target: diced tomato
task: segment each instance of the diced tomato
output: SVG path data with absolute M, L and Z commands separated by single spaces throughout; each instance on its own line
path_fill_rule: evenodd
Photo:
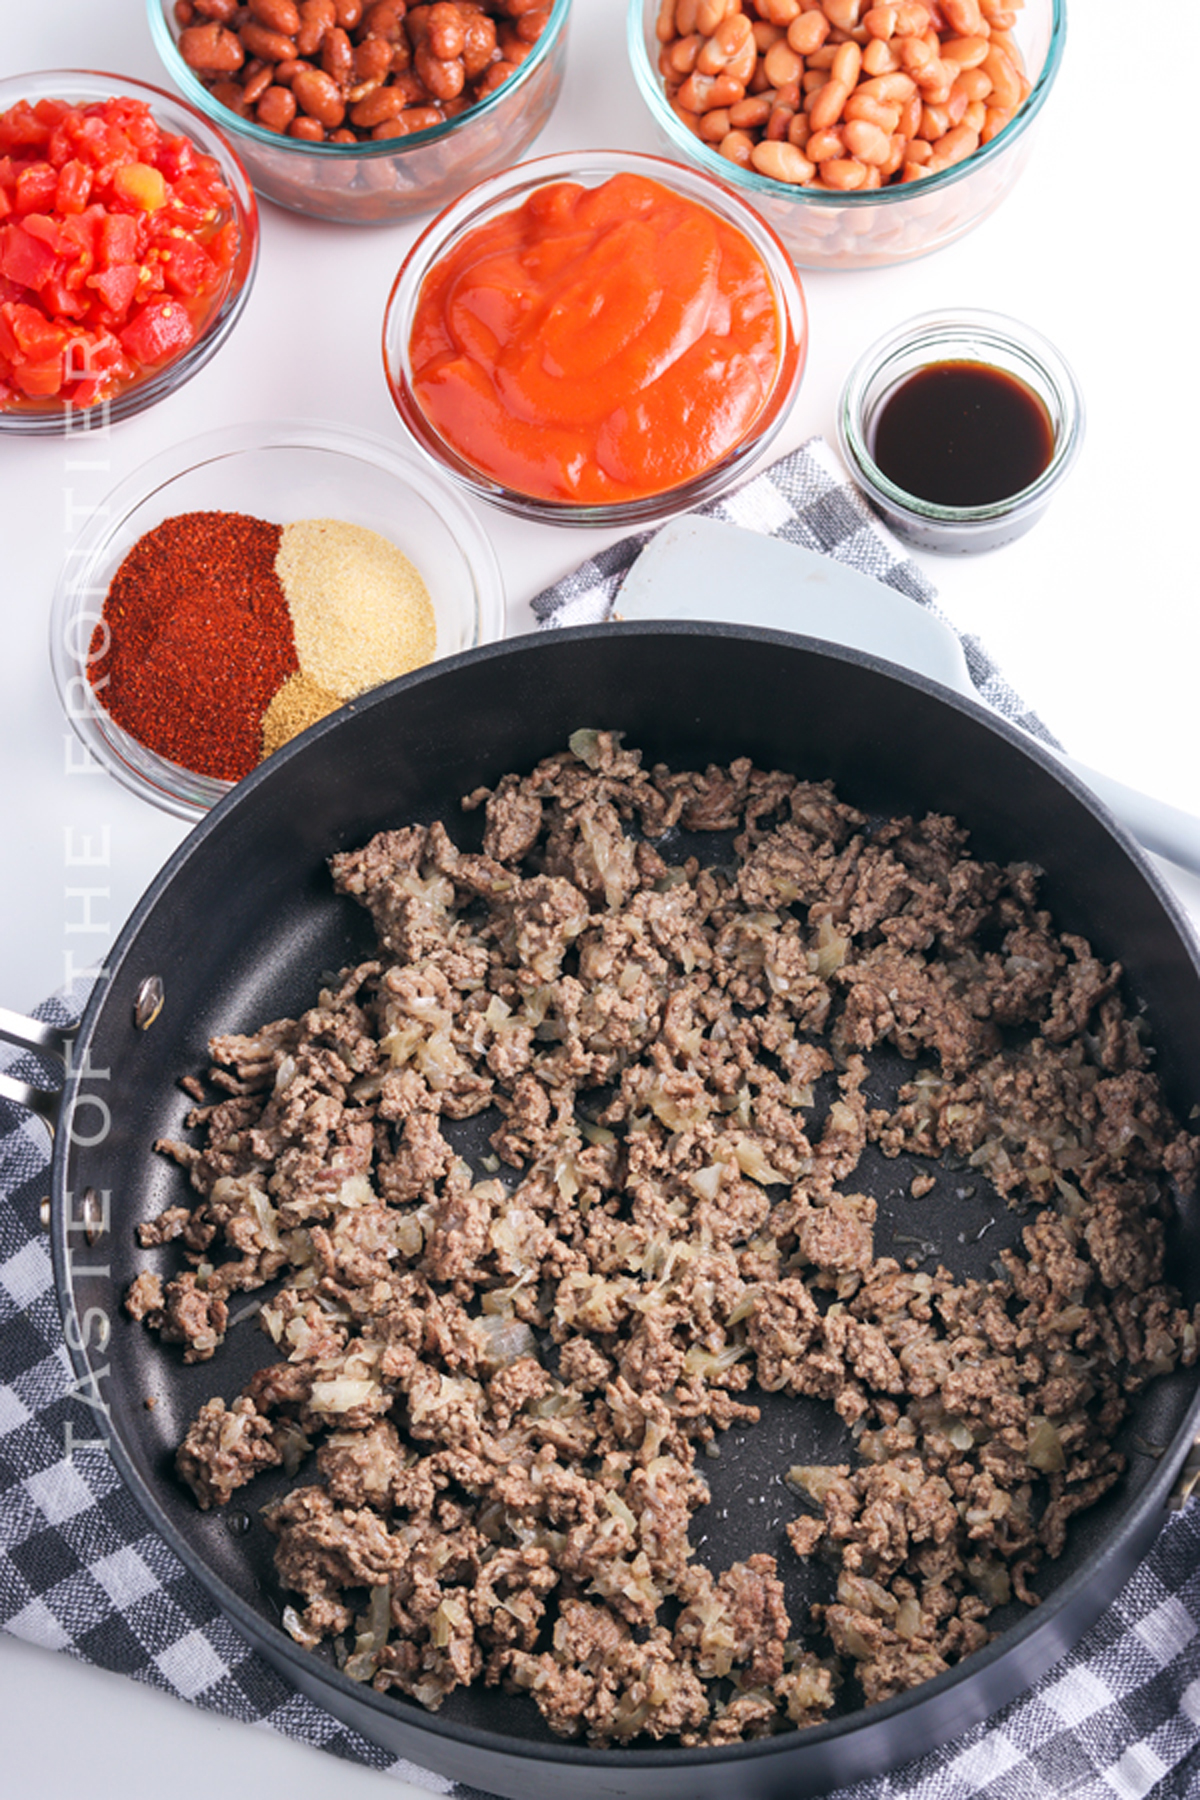
M 29 362 L 45 361 L 59 354 L 67 334 L 61 327 L 45 319 L 31 307 L 18 305 L 15 309 L 14 331 L 21 353 Z
M 215 158 L 205 155 L 197 157 L 197 168 L 203 180 L 206 191 L 210 198 L 223 206 L 228 204 L 230 199 L 229 191 L 222 178 L 220 168 Z
M 30 213 L 21 222 L 21 227 L 27 234 L 43 243 L 57 256 L 64 255 L 70 247 L 69 240 L 65 238 L 61 223 L 49 214 L 41 213 Z
M 93 116 L 88 118 L 80 135 L 77 146 L 79 157 L 93 166 L 97 186 L 106 187 L 111 181 L 117 169 L 126 161 L 133 160 L 136 154 L 128 139 L 122 132 L 114 130 L 103 117 Z
M 62 386 L 61 356 L 41 362 L 27 361 L 14 368 L 12 378 L 15 385 L 29 398 L 49 398 L 57 394 Z
M 56 274 L 59 261 L 53 250 L 38 238 L 29 234 L 22 222 L 12 222 L 0 228 L 0 270 L 12 280 L 27 288 L 38 289 Z
M 124 128 L 115 124 L 110 124 L 107 132 L 105 161 L 110 165 L 109 180 L 114 178 L 119 168 L 137 161 L 140 155 L 139 146 Z
M 66 284 L 70 289 L 81 286 L 95 265 L 98 222 L 94 215 L 94 209 L 89 209 L 82 214 L 68 215 L 61 223 L 61 251 L 67 263 Z
M 207 251 L 217 269 L 223 271 L 231 268 L 236 260 L 240 246 L 240 235 L 236 222 L 230 221 L 216 232 L 206 245 Z
M 48 135 L 72 110 L 69 102 L 51 97 L 44 97 L 35 102 L 33 110 L 35 118 Z
M 93 182 L 92 171 L 80 159 L 72 158 L 63 163 L 59 169 L 55 199 L 55 210 L 60 214 L 82 214 L 87 206 Z
M 94 265 L 95 259 L 91 244 L 91 235 L 89 231 L 75 232 L 68 228 L 78 223 L 78 216 L 69 216 L 67 220 L 51 224 L 53 233 L 43 230 L 29 234 L 38 236 L 56 254 L 59 265 L 55 272 L 56 277 L 60 275 L 69 289 L 79 288 Z M 32 215 L 37 220 L 42 215 Z
M 17 179 L 15 199 L 16 210 L 21 213 L 41 212 L 54 205 L 58 178 L 57 173 L 49 163 L 39 161 L 28 165 L 20 171 Z
M 39 310 L 25 303 L 9 302 L 0 307 L 0 317 L 4 322 L 13 347 L 10 353 L 14 359 L 41 360 L 60 352 L 67 336 L 65 331 L 45 318 Z
M 44 145 L 48 141 L 50 127 L 42 121 L 27 101 L 20 101 L 13 106 L 0 122 L 0 148 L 8 151 Z
M 185 137 L 162 133 L 146 103 L 121 97 L 80 107 L 58 100 L 19 103 L 0 114 L 0 409 L 61 397 L 75 406 L 90 406 L 189 348 L 221 302 L 240 251 L 240 233 L 218 165 Z
M 79 119 L 70 122 L 69 129 L 78 157 L 95 168 L 105 160 L 108 132 L 103 118 L 94 112 L 80 115 Z
M 99 233 L 106 211 L 100 204 L 91 204 L 80 213 L 68 215 L 62 222 L 62 231 L 64 240 L 75 254 L 85 253 L 94 259 L 99 249 Z
M 77 404 L 90 404 L 90 399 L 85 398 L 94 383 L 110 389 L 114 379 L 131 379 L 136 373 L 135 365 L 126 357 L 117 338 L 105 329 L 94 334 L 78 332 L 68 340 L 63 353 L 63 385 L 73 387 L 72 400 Z
M 94 370 L 106 371 L 111 370 L 119 372 L 126 378 L 132 378 L 136 371 L 126 355 L 117 337 L 110 332 L 100 332 L 92 341 L 90 348 L 90 367 Z
M 138 290 L 140 270 L 136 264 L 122 264 L 86 277 L 86 285 L 96 291 L 108 311 L 117 317 L 123 319 Z
M 156 165 L 169 182 L 175 183 L 185 174 L 193 171 L 197 162 L 197 152 L 189 140 L 181 136 L 167 136 L 160 142 L 156 157 Z
M 165 286 L 173 294 L 189 297 L 212 285 L 216 272 L 213 260 L 205 249 L 192 239 L 185 237 L 162 246 L 160 254 Z
M 218 181 L 214 182 L 201 168 L 195 172 L 184 176 L 173 186 L 171 202 L 172 212 L 175 221 L 193 230 L 214 222 L 217 215 L 229 205 L 228 190 Z
M 102 220 L 97 249 L 98 260 L 103 267 L 110 267 L 122 263 L 137 262 L 139 255 L 139 224 L 134 215 L 126 213 L 107 213 Z
M 65 278 L 55 276 L 38 290 L 41 301 L 52 316 L 76 320 L 84 319 L 89 312 L 90 300 L 75 287 L 69 286 Z
M 68 398 L 72 406 L 79 409 L 87 408 L 104 398 L 108 384 L 105 375 L 70 384 Z M 64 381 L 64 387 L 69 385 Z
M 160 362 L 185 350 L 195 340 L 196 330 L 189 314 L 179 300 L 157 299 L 146 304 L 136 313 L 128 326 L 118 334 L 123 350 L 137 362 L 148 365 Z
M 139 270 L 139 284 L 136 298 L 140 301 L 148 298 L 152 295 L 166 291 L 164 266 L 157 252 L 151 250 Z
M 160 134 L 146 102 L 127 96 L 118 96 L 107 104 L 106 119 L 114 129 L 123 132 L 135 148 L 153 149 L 158 145 Z
M 69 114 L 51 133 L 45 147 L 45 160 L 57 170 L 61 169 L 73 156 L 73 141 L 69 126 Z
M 92 372 L 120 369 L 131 375 L 133 371 L 117 337 L 109 331 L 101 330 L 91 340 L 88 347 L 87 369 Z

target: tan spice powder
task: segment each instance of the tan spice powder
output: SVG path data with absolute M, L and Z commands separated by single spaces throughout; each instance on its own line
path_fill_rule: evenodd
M 431 597 L 418 570 L 393 543 L 370 529 L 339 520 L 305 519 L 285 526 L 274 566 L 291 610 L 299 670 L 326 693 L 348 699 L 432 661 L 436 647 L 436 625 Z
M 301 732 L 340 706 L 342 699 L 318 685 L 301 671 L 287 677 L 270 702 L 262 718 L 262 756 L 269 756 Z

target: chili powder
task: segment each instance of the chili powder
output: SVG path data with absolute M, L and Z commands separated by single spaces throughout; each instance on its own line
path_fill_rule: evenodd
M 113 578 L 91 644 L 90 682 L 111 718 L 144 746 L 194 773 L 237 782 L 256 767 L 262 754 L 261 721 L 267 706 L 287 676 L 299 668 L 287 600 L 274 567 L 281 537 L 280 526 L 234 512 L 194 512 L 169 518 L 137 540 Z

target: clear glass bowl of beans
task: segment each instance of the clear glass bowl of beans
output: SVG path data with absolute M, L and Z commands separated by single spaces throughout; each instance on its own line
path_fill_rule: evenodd
M 171 78 L 187 98 L 225 131 L 237 146 L 259 195 L 302 215 L 334 222 L 382 225 L 438 209 L 475 180 L 518 160 L 549 120 L 563 81 L 570 0 L 484 0 L 468 7 L 446 0 L 415 6 L 399 0 L 147 0 L 151 36 Z
M 1000 204 L 1026 165 L 1035 124 L 1057 77 L 1065 38 L 1065 0 L 801 0 L 628 0 L 628 48 L 636 81 L 665 150 L 725 180 L 771 221 L 800 269 L 855 269 L 902 263 L 941 249 L 969 232 Z
M 366 433 L 306 420 L 213 431 L 146 465 L 123 481 L 97 510 L 61 572 L 50 620 L 50 662 L 64 712 L 89 755 L 125 787 L 177 817 L 196 820 L 276 748 L 360 694 L 431 660 L 501 638 L 505 611 L 502 577 L 489 538 L 457 493 L 415 454 Z
M 391 396 L 407 430 L 438 468 L 468 494 L 515 516 L 544 524 L 589 528 L 642 526 L 714 500 L 747 475 L 788 418 L 804 373 L 808 336 L 806 301 L 799 278 L 775 232 L 724 183 L 660 157 L 608 149 L 538 157 L 476 185 L 438 216 L 413 244 L 394 282 L 384 319 L 384 359 Z
M 124 76 L 97 71 L 58 70 L 6 77 L 0 88 L 0 438 L 98 429 L 136 415 L 177 391 L 215 356 L 240 320 L 256 274 L 259 239 L 258 206 L 247 173 L 228 143 L 203 114 L 174 95 Z

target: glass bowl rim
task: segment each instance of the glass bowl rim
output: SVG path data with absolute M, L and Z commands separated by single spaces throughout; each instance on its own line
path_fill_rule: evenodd
M 0 434 L 31 437 L 62 434 L 77 412 L 81 420 L 102 411 L 106 425 L 136 416 L 169 395 L 203 367 L 227 339 L 244 310 L 257 275 L 262 237 L 254 185 L 234 145 L 230 143 L 217 124 L 183 96 L 141 79 L 109 71 L 81 68 L 39 69 L 0 77 L 0 110 L 28 95 L 29 84 L 36 84 L 44 90 L 31 98 L 60 98 L 88 103 L 82 91 L 96 88 L 94 99 L 130 97 L 180 110 L 207 141 L 196 142 L 196 147 L 220 163 L 222 176 L 233 197 L 233 212 L 245 237 L 245 269 L 239 281 L 236 270 L 221 303 L 191 346 L 148 379 L 135 381 L 108 400 L 76 410 L 70 402 L 30 409 L 0 410 Z M 80 89 L 77 95 L 53 92 L 63 82 Z M 80 434 L 89 427 L 79 423 Z
M 92 700 L 80 713 L 70 701 L 75 683 L 86 681 L 85 662 L 66 637 L 84 602 L 93 621 L 99 619 L 105 596 L 91 583 L 94 571 L 133 511 L 173 482 L 210 463 L 259 450 L 297 448 L 328 452 L 372 463 L 418 491 L 441 522 L 469 572 L 477 603 L 477 629 L 471 648 L 503 638 L 507 600 L 501 567 L 490 537 L 446 477 L 435 469 L 432 483 L 426 458 L 371 431 L 297 416 L 220 427 L 177 444 L 139 464 L 106 494 L 60 566 L 49 613 L 49 654 L 54 685 L 63 712 L 80 742 L 122 786 L 177 817 L 197 821 L 235 784 L 190 770 L 143 746 Z
M 485 98 L 451 118 L 403 137 L 336 144 L 295 139 L 243 118 L 212 99 L 211 93 L 184 62 L 166 19 L 164 0 L 146 0 L 148 21 L 152 39 L 166 71 L 192 105 L 221 130 L 246 139 L 248 143 L 287 154 L 291 151 L 337 161 L 369 161 L 398 156 L 438 143 L 469 123 L 487 117 L 523 87 L 553 49 L 566 23 L 573 0 L 553 0 L 549 18 L 531 52 L 515 73 Z
M 872 342 L 856 360 L 844 382 L 837 406 L 837 436 L 844 459 L 868 490 L 895 511 L 924 523 L 969 526 L 1018 517 L 1043 504 L 1063 479 L 1080 452 L 1086 425 L 1086 407 L 1078 381 L 1063 353 L 1037 329 L 1011 316 L 985 308 L 937 308 L 911 317 Z M 1049 463 L 1033 483 L 1000 500 L 977 506 L 947 506 L 927 501 L 894 483 L 876 464 L 865 441 L 863 409 L 867 390 L 878 375 L 911 348 L 928 349 L 916 367 L 949 357 L 956 340 L 965 338 L 991 344 L 1038 370 L 1058 400 L 1062 420 Z
M 459 488 L 516 516 L 555 525 L 626 526 L 655 522 L 726 492 L 743 468 L 775 438 L 797 394 L 807 359 L 809 330 L 807 302 L 801 278 L 777 230 L 741 196 L 707 172 L 654 153 L 606 146 L 548 153 L 530 158 L 470 186 L 427 223 L 405 253 L 389 292 L 383 318 L 382 349 L 388 388 L 399 415 L 425 457 Z M 473 467 L 437 434 L 414 399 L 407 376 L 407 340 L 401 340 L 399 356 L 393 354 L 392 339 L 410 320 L 421 286 L 437 258 L 458 236 L 504 208 L 514 208 L 540 187 L 559 180 L 602 180 L 625 171 L 641 173 L 715 211 L 741 231 L 759 255 L 770 278 L 780 316 L 781 346 L 775 381 L 767 401 L 747 435 L 715 463 L 670 488 L 638 498 L 586 504 L 529 496 Z
M 939 194 L 995 160 L 1019 140 L 1040 113 L 1061 65 L 1067 29 L 1067 0 L 1048 0 L 1051 10 L 1051 34 L 1043 65 L 1028 95 L 1010 122 L 994 137 L 961 162 L 920 181 L 859 191 L 831 192 L 784 184 L 732 163 L 695 136 L 668 106 L 660 83 L 645 51 L 644 26 L 651 0 L 627 0 L 627 51 L 638 90 L 660 128 L 698 165 L 747 194 L 781 203 L 832 210 L 848 207 L 867 211 L 913 199 L 917 190 L 923 196 Z

